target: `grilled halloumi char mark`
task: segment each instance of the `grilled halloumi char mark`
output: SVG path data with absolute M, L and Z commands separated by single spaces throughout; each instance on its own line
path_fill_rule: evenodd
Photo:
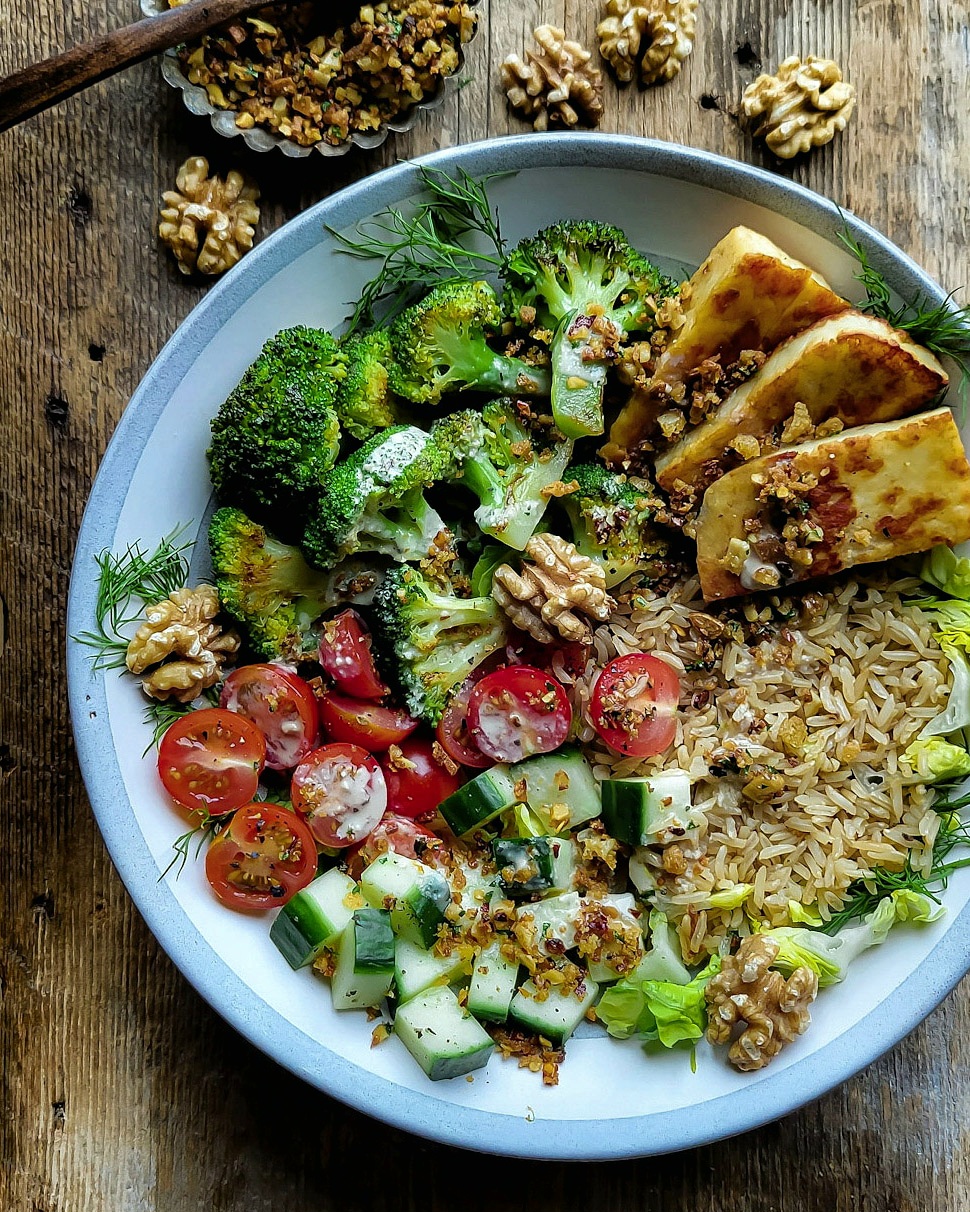
M 939 543 L 955 544 L 970 538 L 970 467 L 950 409 L 940 408 L 911 418 L 869 425 L 762 456 L 722 476 L 706 492 L 697 521 L 697 565 L 705 600 L 712 601 L 762 589 L 772 589 L 857 565 L 929 549 Z
M 683 326 L 674 334 L 658 360 L 652 381 L 661 393 L 649 388 L 635 392 L 611 428 L 609 450 L 631 450 L 650 433 L 662 408 L 662 389 L 684 383 L 706 359 L 717 356 L 722 367 L 730 366 L 746 349 L 768 353 L 783 341 L 826 316 L 848 309 L 851 305 L 835 293 L 821 276 L 789 255 L 765 237 L 741 225 L 731 230 L 715 247 L 691 279 Z
M 881 319 L 850 310 L 824 319 L 780 345 L 753 376 L 735 390 L 713 414 L 656 459 L 656 477 L 661 486 L 670 491 L 678 479 L 701 491 L 740 459 L 732 445 L 741 434 L 762 440 L 791 417 L 797 403 L 803 404 L 814 427 L 835 418 L 848 427 L 891 420 L 920 411 L 948 385 L 947 375 L 937 358 Z

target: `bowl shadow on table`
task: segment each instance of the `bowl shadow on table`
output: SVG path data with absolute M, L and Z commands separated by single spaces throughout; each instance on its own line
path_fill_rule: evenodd
M 220 1020 L 172 968 L 168 1044 L 153 1060 L 168 1073 L 157 1075 L 177 1100 L 180 1089 L 195 1112 L 183 1118 L 176 1100 L 151 1110 L 169 1121 L 172 1157 L 158 1157 L 158 1198 L 154 1207 L 161 1212 L 219 1208 L 229 1212 L 250 1212 L 278 1192 L 290 1212 L 337 1207 L 343 1212 L 414 1208 L 491 1212 L 521 1204 L 534 1212 L 563 1212 L 571 1209 L 652 1212 L 809 1212 L 942 1212 L 955 1207 L 943 1188 L 949 1162 L 960 1153 L 959 1141 L 947 1139 L 946 1123 L 966 1122 L 969 1115 L 953 1115 L 952 1100 L 961 1099 L 970 1114 L 970 1098 L 952 1078 L 958 1070 L 946 1044 L 970 1036 L 970 1009 L 953 996 L 900 1045 L 845 1085 L 783 1120 L 734 1139 L 664 1157 L 576 1166 L 477 1155 L 389 1128 L 332 1099 L 282 1069 Z M 177 1030 L 187 1021 L 198 1027 L 190 1040 Z M 156 1030 L 139 1004 L 145 1034 Z M 897 1101 L 894 1090 L 923 1090 Z M 482 1165 L 482 1181 L 471 1180 Z

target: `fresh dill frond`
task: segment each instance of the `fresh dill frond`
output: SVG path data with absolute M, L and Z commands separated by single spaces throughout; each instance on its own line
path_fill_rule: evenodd
M 199 824 L 178 837 L 173 844 L 173 856 L 167 867 L 160 874 L 159 881 L 165 878 L 174 865 L 178 865 L 176 879 L 180 875 L 188 858 L 193 839 L 197 841 L 194 858 L 198 859 L 204 847 L 216 834 L 226 819 L 220 816 L 215 817 L 206 813 L 202 816 Z
M 487 183 L 500 173 L 476 180 L 459 167 L 453 176 L 443 170 L 421 167 L 420 175 L 426 198 L 412 214 L 391 207 L 357 227 L 355 239 L 327 226 L 327 231 L 337 240 L 340 252 L 358 259 L 382 261 L 377 274 L 365 284 L 348 322 L 348 332 L 375 325 L 379 316 L 385 322 L 427 292 L 435 282 L 448 277 L 478 275 L 495 270 L 503 263 L 504 246 L 498 213 L 488 197 Z M 464 238 L 473 233 L 483 237 L 491 251 L 482 252 L 466 246 Z
M 914 341 L 940 356 L 948 356 L 959 366 L 965 380 L 970 377 L 970 307 L 958 307 L 952 303 L 953 292 L 940 304 L 922 293 L 898 306 L 894 305 L 892 293 L 884 277 L 871 263 L 866 249 L 845 226 L 838 233 L 839 239 L 858 261 L 859 271 L 854 275 L 866 291 L 866 300 L 858 306 L 861 310 L 885 320 L 894 327 L 906 331 Z
M 903 868 L 896 873 L 877 867 L 867 879 L 857 881 L 850 886 L 847 898 L 841 910 L 831 916 L 822 928 L 824 934 L 835 934 L 848 924 L 863 918 L 873 911 L 884 898 L 899 890 L 912 890 L 938 902 L 955 870 L 970 866 L 970 856 L 951 860 L 951 855 L 957 847 L 970 846 L 970 824 L 960 821 L 955 814 L 970 804 L 970 794 L 956 799 L 939 801 L 933 806 L 944 818 L 934 844 L 930 869 L 926 875 L 916 872 L 909 857 Z
M 72 638 L 94 650 L 93 664 L 95 669 L 124 669 L 129 637 L 125 630 L 138 619 L 143 604 L 164 599 L 187 583 L 189 568 L 185 553 L 193 544 L 178 541 L 184 527 L 162 539 L 154 551 L 148 555 L 137 542 L 118 555 L 106 549 L 94 558 L 98 567 L 98 580 L 95 604 L 95 630 L 81 633 Z

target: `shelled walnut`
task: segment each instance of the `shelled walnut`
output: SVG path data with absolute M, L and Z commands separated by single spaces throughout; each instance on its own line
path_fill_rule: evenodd
M 187 159 L 177 173 L 176 190 L 163 193 L 164 205 L 160 213 L 159 236 L 173 251 L 182 273 L 188 275 L 195 271 L 207 275 L 217 275 L 232 267 L 251 246 L 260 214 L 258 206 L 259 189 L 237 172 L 231 171 L 224 181 L 216 176 L 210 177 L 208 161 L 198 156 Z
M 603 17 L 597 29 L 601 53 L 610 64 L 619 82 L 627 83 L 633 80 L 638 70 L 641 84 L 652 85 L 671 80 L 678 74 L 684 61 L 691 52 L 696 30 L 697 0 L 607 0 Z
M 184 588 L 174 591 L 169 597 L 146 608 L 144 622 L 129 643 L 126 658 L 127 668 L 136 675 L 147 674 L 142 682 L 143 690 L 152 697 L 162 700 L 172 699 L 185 703 L 190 702 L 221 679 L 223 664 L 239 650 L 240 636 L 215 621 L 220 609 L 219 597 L 215 587 L 201 585 L 193 589 Z
M 741 1071 L 754 1071 L 764 1067 L 789 1043 L 806 1030 L 811 1021 L 808 1008 L 818 992 L 818 977 L 808 966 L 797 967 L 788 979 L 770 967 L 778 955 L 779 945 L 776 940 L 756 935 L 742 941 L 735 956 L 724 956 L 720 973 L 711 978 L 704 993 L 710 1011 L 706 1038 L 713 1044 L 728 1044 L 738 1023 L 745 1027 L 730 1046 L 728 1060 Z
M 553 126 L 572 128 L 581 123 L 590 127 L 598 126 L 603 114 L 602 93 L 602 72 L 590 63 L 593 55 L 577 42 L 566 39 L 565 31 L 549 24 L 536 27 L 534 35 L 538 50 L 526 50 L 525 60 L 514 54 L 507 57 L 501 66 L 501 82 L 512 108 L 532 120 L 535 130 L 546 130 Z
M 552 643 L 556 634 L 569 641 L 588 642 L 591 638 L 590 618 L 603 623 L 609 618 L 617 603 L 606 593 L 605 572 L 597 563 L 578 552 L 574 545 L 552 534 L 533 535 L 524 552 L 534 563 L 524 564 L 520 573 L 505 563 L 495 570 L 493 581 L 492 595 L 516 627 L 528 632 L 540 643 Z
M 813 56 L 803 60 L 793 56 L 783 60 L 775 76 L 762 74 L 747 87 L 742 95 L 741 108 L 744 115 L 754 126 L 754 136 L 762 138 L 777 157 L 788 159 L 831 141 L 837 133 L 845 129 L 855 105 L 856 93 L 854 86 L 843 80 L 841 71 L 834 61 Z

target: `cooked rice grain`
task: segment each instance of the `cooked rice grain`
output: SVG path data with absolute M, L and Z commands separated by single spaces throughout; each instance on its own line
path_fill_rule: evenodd
M 691 773 L 695 806 L 704 813 L 688 874 L 676 877 L 664 873 L 655 854 L 658 903 L 677 924 L 685 957 L 693 959 L 715 949 L 726 932 L 744 927 L 746 910 L 777 925 L 788 922 L 788 901 L 816 906 L 825 918 L 842 907 L 848 887 L 878 866 L 898 871 L 909 857 L 918 869 L 927 871 L 940 818 L 932 811 L 933 791 L 913 781 L 898 757 L 928 720 L 945 707 L 951 676 L 928 617 L 906 600 L 918 585 L 913 579 L 892 581 L 889 576 L 838 581 L 821 596 L 825 605 L 804 622 L 772 623 L 769 637 L 747 644 L 730 640 L 712 670 L 689 669 L 711 650 L 688 616 L 704 609 L 696 579 L 684 581 L 664 596 L 641 589 L 595 634 L 591 661 L 571 689 L 584 740 L 591 743 L 597 774 L 606 779 L 678 766 Z M 596 740 L 585 710 L 597 671 L 614 656 L 636 651 L 656 652 L 677 669 L 683 684 L 675 745 L 659 758 L 644 761 L 608 753 Z M 733 748 L 742 766 L 759 763 L 784 774 L 786 789 L 780 802 L 757 804 L 741 796 L 744 774 L 713 775 L 710 767 Z M 798 715 L 809 730 L 804 752 L 787 756 L 776 738 L 780 723 Z M 744 907 L 729 910 L 710 908 L 710 895 L 742 883 L 754 886 Z

